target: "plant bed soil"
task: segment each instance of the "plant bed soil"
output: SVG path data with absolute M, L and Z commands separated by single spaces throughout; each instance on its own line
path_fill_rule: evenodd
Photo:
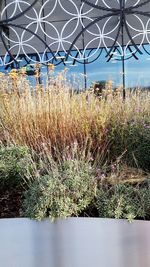
M 2 191 L 0 191 L 0 218 L 8 218 L 21 217 L 22 211 L 23 192 L 23 189 L 21 188 L 14 188 L 14 189 Z

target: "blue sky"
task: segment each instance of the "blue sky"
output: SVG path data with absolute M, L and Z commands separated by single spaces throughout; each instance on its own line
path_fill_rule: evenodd
M 87 85 L 90 86 L 92 82 L 96 81 L 105 80 L 112 80 L 114 84 L 114 86 L 117 86 L 122 84 L 122 62 L 120 61 L 114 61 L 106 62 L 105 52 L 104 50 L 98 60 L 93 63 L 86 65 L 87 77 Z M 126 87 L 145 86 L 150 86 L 150 55 L 149 55 L 142 50 L 143 54 L 144 55 L 139 55 L 139 60 L 135 60 L 133 57 L 125 62 L 126 84 Z M 84 78 L 83 74 L 84 72 L 83 65 L 78 63 L 77 62 L 77 66 L 74 67 L 69 64 L 67 64 L 68 70 L 68 78 L 72 82 L 73 80 L 75 85 L 79 84 L 80 89 L 84 86 Z M 56 66 L 56 73 L 64 69 L 64 65 L 62 64 L 58 66 Z M 4 71 L 4 67 L 0 67 L 0 71 Z

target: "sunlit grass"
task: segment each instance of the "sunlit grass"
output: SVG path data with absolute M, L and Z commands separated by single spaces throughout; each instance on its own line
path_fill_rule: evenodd
M 116 93 L 114 97 L 111 91 L 106 89 L 105 96 L 100 99 L 94 96 L 92 92 L 88 91 L 78 94 L 72 94 L 69 87 L 63 80 L 63 72 L 61 76 L 57 77 L 57 82 L 49 84 L 45 88 L 38 84 L 33 89 L 23 74 L 19 76 L 15 74 L 11 77 L 4 76 L 0 77 L 0 138 L 1 142 L 6 143 L 12 142 L 17 144 L 26 145 L 37 151 L 42 151 L 45 146 L 50 152 L 58 151 L 60 153 L 75 143 L 86 150 L 96 151 L 105 154 L 114 141 L 113 131 L 123 134 L 127 130 L 128 124 L 137 124 L 149 125 L 150 117 L 150 93 L 137 91 L 136 93 L 132 93 L 128 92 L 125 101 L 123 101 L 121 92 Z M 123 152 L 123 147 L 121 152 Z

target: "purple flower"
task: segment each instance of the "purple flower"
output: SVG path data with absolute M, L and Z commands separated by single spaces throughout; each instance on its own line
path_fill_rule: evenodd
M 144 122 L 143 127 L 146 129 L 150 129 L 150 125 L 145 123 Z

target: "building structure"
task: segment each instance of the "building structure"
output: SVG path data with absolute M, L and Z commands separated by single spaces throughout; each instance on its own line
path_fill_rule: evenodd
M 12 68 L 20 68 L 25 66 L 33 68 L 34 64 L 39 63 L 42 65 L 42 72 L 46 73 L 49 63 L 55 64 L 57 72 L 66 67 L 67 67 L 72 75 L 80 74 L 84 82 L 84 86 L 87 87 L 94 81 L 107 80 L 112 80 L 115 86 L 121 85 L 125 90 L 125 87 L 150 87 L 150 81 L 149 69 L 150 51 L 150 0 L 51 0 L 0 0 L 1 13 L 0 22 L 0 65 L 2 71 L 6 71 Z

